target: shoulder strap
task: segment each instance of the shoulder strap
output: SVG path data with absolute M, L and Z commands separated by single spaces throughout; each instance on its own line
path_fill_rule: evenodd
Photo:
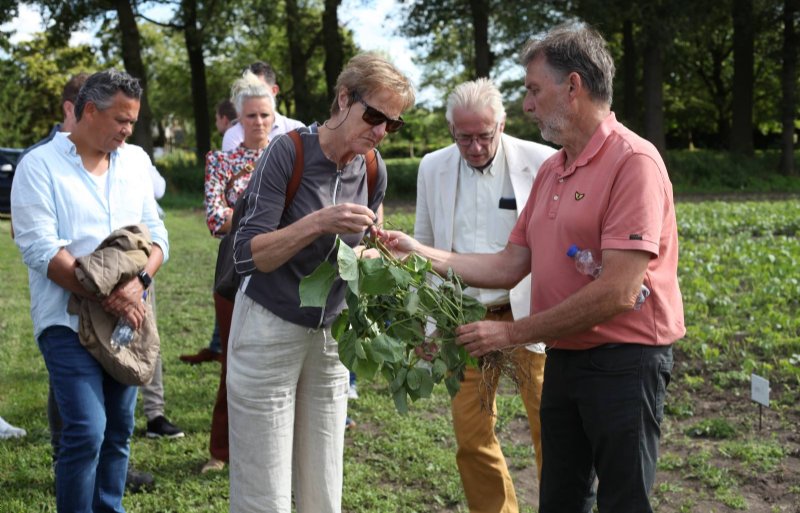
M 294 143 L 295 149 L 295 160 L 291 178 L 287 186 L 284 208 L 284 212 L 290 206 L 296 194 L 302 179 L 304 164 L 304 158 L 303 145 L 300 133 L 296 130 L 292 130 L 287 133 Z

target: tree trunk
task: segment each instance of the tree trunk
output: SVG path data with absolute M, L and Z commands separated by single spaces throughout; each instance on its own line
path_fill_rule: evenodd
M 663 62 L 660 42 L 655 38 L 648 38 L 644 50 L 643 87 L 644 113 L 644 137 L 654 144 L 663 157 L 666 148 L 664 124 L 663 97 Z
M 121 50 L 123 62 L 127 72 L 134 77 L 138 78 L 143 90 L 138 118 L 134 131 L 130 139 L 131 143 L 142 147 L 152 159 L 153 153 L 152 120 L 153 116 L 148 101 L 147 76 L 141 54 L 141 40 L 132 6 L 129 0 L 114 0 L 113 4 L 117 14 L 121 38 Z
M 322 20 L 323 44 L 325 51 L 325 72 L 328 97 L 333 100 L 335 93 L 335 87 L 337 78 L 343 67 L 343 57 L 342 38 L 339 31 L 339 27 L 337 11 L 342 0 L 325 0 L 325 9 Z
M 293 81 L 293 88 L 292 88 L 295 110 L 293 118 L 303 120 L 307 120 L 315 118 L 307 80 L 307 62 L 302 45 L 303 40 L 307 38 L 309 34 L 303 34 L 299 10 L 296 0 L 286 0 L 287 31 L 289 47 L 289 57 L 291 73 Z
M 210 150 L 210 119 L 208 107 L 208 97 L 203 49 L 202 34 L 198 27 L 197 20 L 197 5 L 196 0 L 182 0 L 182 9 L 184 28 L 184 36 L 190 69 L 193 107 L 195 123 L 195 132 L 196 154 L 200 162 L 204 161 L 206 153 Z
M 489 77 L 493 62 L 493 56 L 491 52 L 488 40 L 489 10 L 488 0 L 470 0 L 470 6 L 472 15 L 473 29 L 473 38 L 475 53 L 475 78 Z
M 638 129 L 639 123 L 636 92 L 637 88 L 637 62 L 636 49 L 634 37 L 634 25 L 632 19 L 625 19 L 623 26 L 623 99 L 622 117 L 625 124 L 634 131 Z
M 753 130 L 753 92 L 754 70 L 754 45 L 753 12 L 752 0 L 733 0 L 732 5 L 734 68 L 733 87 L 732 121 L 731 128 L 730 151 L 752 157 L 754 151 Z
M 779 170 L 783 175 L 790 176 L 796 175 L 797 171 L 794 166 L 794 148 L 796 96 L 795 88 L 796 82 L 797 56 L 797 35 L 795 31 L 794 20 L 798 7 L 798 0 L 784 0 L 784 10 L 783 14 L 784 28 L 784 36 L 782 52 L 783 62 L 781 79 L 782 85 L 781 118 L 782 125 L 781 154 Z

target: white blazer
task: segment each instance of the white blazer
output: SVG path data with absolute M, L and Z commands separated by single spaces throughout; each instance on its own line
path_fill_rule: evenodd
M 421 161 L 418 172 L 417 187 L 416 215 L 414 238 L 424 244 L 448 251 L 452 251 L 455 201 L 460 164 L 460 153 L 456 145 L 451 145 L 428 154 Z M 501 137 L 510 179 L 514 191 L 518 217 L 526 204 L 536 175 L 541 164 L 557 151 L 552 148 L 544 145 L 515 138 L 503 133 Z M 528 275 L 510 291 L 510 301 L 514 318 L 518 319 L 530 315 L 530 294 L 531 290 L 530 275 Z

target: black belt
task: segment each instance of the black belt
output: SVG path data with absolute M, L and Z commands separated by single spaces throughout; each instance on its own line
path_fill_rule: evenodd
M 501 304 L 485 307 L 487 308 L 487 313 L 495 314 L 499 314 L 511 311 L 511 307 L 510 303 L 505 303 Z

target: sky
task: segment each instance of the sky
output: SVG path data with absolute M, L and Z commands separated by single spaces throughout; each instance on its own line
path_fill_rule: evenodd
M 394 35 L 400 19 L 398 14 L 399 4 L 398 0 L 370 0 L 370 7 L 364 7 L 365 0 L 343 0 L 339 10 L 339 22 L 353 31 L 355 41 L 362 50 L 380 50 L 391 56 L 395 65 L 411 79 L 416 87 L 421 81 L 421 70 L 413 62 L 413 53 L 405 39 Z M 18 17 L 0 28 L 5 29 L 14 28 L 18 31 L 11 39 L 11 44 L 30 39 L 33 33 L 44 30 L 42 19 L 37 9 L 21 3 Z M 76 45 L 91 42 L 93 37 L 89 31 L 73 33 L 69 44 Z M 171 18 L 171 10 L 161 7 L 147 12 L 148 16 L 158 20 L 165 20 Z M 429 89 L 418 93 L 418 100 L 436 103 L 438 96 L 435 90 Z

